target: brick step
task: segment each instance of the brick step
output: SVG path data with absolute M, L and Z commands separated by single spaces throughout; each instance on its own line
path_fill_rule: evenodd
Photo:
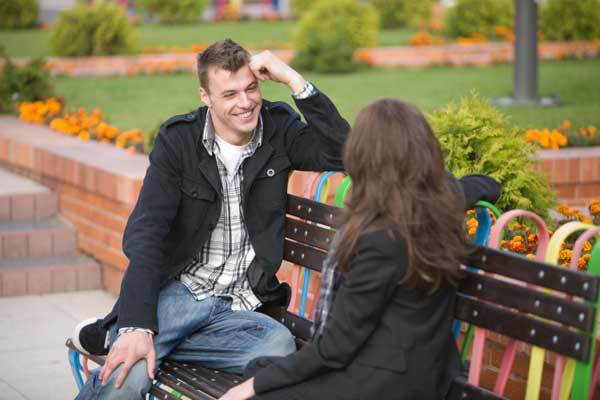
M 0 194 L 0 222 L 40 220 L 55 216 L 58 211 L 58 193 L 47 191 L 49 192 L 29 193 L 5 194 Z
M 79 255 L 64 257 L 29 257 L 10 259 L 0 259 L 0 297 L 30 295 L 75 291 L 80 290 L 94 290 L 102 287 L 100 266 L 93 259 Z
M 47 188 L 27 178 L 0 168 L 0 222 L 42 220 L 56 215 L 58 211 L 58 195 Z
M 76 231 L 70 225 L 58 218 L 52 218 L 39 221 L 32 221 L 28 222 L 22 221 L 4 222 L 0 222 L 0 259 L 12 259 L 22 257 L 69 256 L 78 254 L 77 246 Z

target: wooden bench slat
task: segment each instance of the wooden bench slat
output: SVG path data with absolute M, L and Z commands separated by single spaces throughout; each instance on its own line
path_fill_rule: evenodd
M 186 361 L 181 361 L 167 360 L 169 366 L 187 370 L 191 375 L 204 378 L 208 380 L 218 387 L 219 390 L 225 391 L 241 381 L 241 377 L 233 374 L 208 368 L 200 364 Z
M 334 226 L 335 222 L 342 211 L 342 209 L 294 195 L 288 194 L 287 209 L 287 213 L 294 216 L 328 226 Z
M 322 264 L 326 256 L 326 252 L 303 244 L 286 239 L 284 246 L 284 259 L 298 265 L 306 267 L 319 272 L 321 271 Z
M 497 395 L 490 391 L 480 387 L 474 386 L 468 383 L 462 379 L 456 379 L 453 383 L 447 396 L 445 400 L 505 400 L 506 398 Z
M 518 285 L 474 272 L 467 271 L 465 279 L 460 282 L 459 291 L 468 295 L 492 302 L 500 305 L 518 309 L 520 311 L 533 314 L 591 332 L 594 322 L 595 309 L 583 303 L 575 303 L 571 300 L 543 293 L 536 289 Z
M 548 322 L 488 303 L 483 303 L 459 293 L 457 299 L 455 310 L 456 318 L 496 332 L 549 350 L 588 363 L 590 355 L 591 337 L 582 333 L 575 332 Z
M 237 383 L 241 382 L 240 377 L 232 378 L 227 376 L 228 374 L 222 373 L 217 376 L 209 369 L 198 365 L 185 362 L 177 362 L 171 360 L 161 363 L 161 369 L 180 380 L 186 382 L 190 385 L 197 391 L 204 393 L 216 398 L 220 397 L 226 391 Z
M 157 373 L 156 377 L 159 382 L 173 389 L 194 400 L 215 400 L 220 396 L 213 396 L 196 386 L 191 382 L 184 378 L 174 375 L 167 369 L 161 367 Z
M 335 234 L 335 230 L 304 222 L 305 221 L 290 218 L 286 218 L 286 237 L 298 242 L 305 244 L 327 251 L 329 248 Z
M 466 265 L 473 266 L 486 271 L 491 272 L 546 288 L 583 298 L 594 302 L 598 295 L 599 278 L 587 273 L 575 271 L 534 260 L 516 254 L 477 245 L 471 245 L 472 252 L 467 256 Z

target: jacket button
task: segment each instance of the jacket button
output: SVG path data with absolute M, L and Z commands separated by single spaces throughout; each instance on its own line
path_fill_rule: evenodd
M 267 176 L 271 177 L 274 176 L 275 172 L 274 169 L 270 168 L 272 169 L 268 169 L 267 172 Z
M 198 192 L 196 191 L 194 191 L 191 193 L 193 198 L 197 198 L 198 196 Z

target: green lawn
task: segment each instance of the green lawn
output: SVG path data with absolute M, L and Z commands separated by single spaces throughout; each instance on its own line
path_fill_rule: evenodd
M 168 26 L 164 25 L 142 25 L 135 27 L 135 31 L 138 36 L 141 47 L 161 45 L 169 47 L 177 45 L 182 47 L 186 47 L 192 44 L 207 43 L 229 37 L 250 48 L 258 49 L 268 47 L 270 43 L 281 44 L 287 44 L 291 43 L 295 21 L 275 21 L 271 22 L 249 21 L 247 22 L 226 22 Z M 3 46 L 7 54 L 12 57 L 33 57 L 53 55 L 49 42 L 49 31 L 33 30 L 14 31 L 0 30 L 0 46 Z M 380 44 L 386 46 L 395 46 L 407 43 L 408 37 L 415 31 L 408 29 L 383 30 L 380 34 Z
M 372 69 L 345 75 L 328 75 L 306 74 L 307 78 L 330 96 L 345 117 L 352 121 L 360 108 L 378 97 L 387 96 L 401 97 L 414 103 L 424 111 L 432 111 L 474 90 L 485 96 L 503 96 L 511 93 L 512 81 L 512 68 L 508 64 L 482 68 L 462 68 L 440 67 L 417 70 L 395 69 Z M 172 115 L 186 112 L 199 106 L 196 78 L 191 73 L 167 76 L 140 76 L 129 78 L 76 78 L 58 77 L 54 82 L 57 93 L 65 97 L 69 107 L 99 107 L 118 127 L 127 129 L 137 127 L 143 130 L 149 130 Z M 510 115 L 515 124 L 527 128 L 558 127 L 564 119 L 571 119 L 575 126 L 593 124 L 600 127 L 600 59 L 578 61 L 544 62 L 540 64 L 540 89 L 542 96 L 557 93 L 564 102 L 564 106 L 553 108 L 503 108 L 504 113 Z M 265 98 L 292 101 L 286 88 L 268 81 L 261 86 Z

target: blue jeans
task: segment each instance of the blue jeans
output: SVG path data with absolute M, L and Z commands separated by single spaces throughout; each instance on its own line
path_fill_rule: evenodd
M 294 339 L 287 328 L 275 320 L 263 314 L 251 311 L 231 311 L 231 298 L 223 297 L 210 297 L 198 302 L 180 281 L 174 279 L 161 290 L 157 310 L 159 332 L 153 339 L 158 366 L 163 359 L 167 358 L 172 360 L 198 362 L 211 369 L 216 369 L 232 373 L 241 374 L 250 360 L 260 356 L 284 356 L 296 350 Z M 140 360 L 131 369 L 122 386 L 118 389 L 114 389 L 114 382 L 119 375 L 120 367 L 113 372 L 106 385 L 102 385 L 98 377 L 99 371 L 92 373 L 76 399 L 80 400 L 99 399 L 141 399 L 150 390 L 152 383 L 147 373 L 146 360 Z M 116 339 L 116 326 L 112 325 L 109 332 L 111 345 Z

